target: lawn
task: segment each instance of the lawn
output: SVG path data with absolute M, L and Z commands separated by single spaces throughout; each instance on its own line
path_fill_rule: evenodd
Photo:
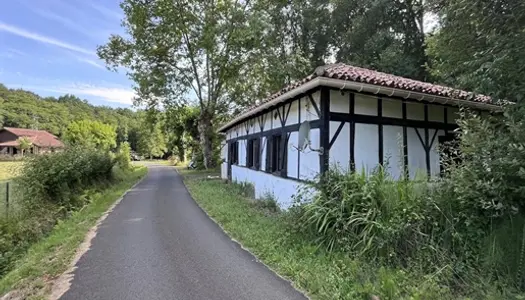
M 219 179 L 210 179 L 205 175 L 216 175 L 217 173 L 196 172 L 178 168 L 179 172 L 183 175 L 185 184 L 196 202 L 233 238 L 239 242 L 272 269 L 282 276 L 292 281 L 295 287 L 304 292 L 312 299 L 412 299 L 501 299 L 499 292 L 495 291 L 495 296 L 487 295 L 471 298 L 458 296 L 451 287 L 436 282 L 435 278 L 437 274 L 423 274 L 416 270 L 392 268 L 385 264 L 379 265 L 351 257 L 341 252 L 328 253 L 317 247 L 299 233 L 300 229 L 293 227 L 293 214 L 281 212 L 275 213 L 269 212 L 268 207 L 240 195 L 245 192 L 239 185 L 228 183 Z
M 7 299 L 46 299 L 50 293 L 52 285 L 55 279 L 70 268 L 71 262 L 76 253 L 79 246 L 84 240 L 89 230 L 96 224 L 98 220 L 119 197 L 147 173 L 147 168 L 137 168 L 132 172 L 123 176 L 120 182 L 98 193 L 87 206 L 80 210 L 72 213 L 69 218 L 58 223 L 48 236 L 30 247 L 25 256 L 18 261 L 15 268 L 0 279 L 0 296 L 12 290 L 14 298 Z
M 8 180 L 13 178 L 17 176 L 21 167 L 22 167 L 23 162 L 21 161 L 0 161 L 0 181 Z

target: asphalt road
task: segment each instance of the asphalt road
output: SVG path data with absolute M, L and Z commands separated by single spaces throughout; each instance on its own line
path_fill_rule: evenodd
M 71 287 L 60 299 L 181 299 L 248 299 L 252 300 L 265 299 L 306 299 L 303 295 L 296 291 L 290 284 L 273 273 L 229 238 L 194 202 L 185 188 L 179 175 L 171 167 L 151 166 L 147 177 L 123 198 L 120 203 L 101 225 L 90 250 L 78 261 Z

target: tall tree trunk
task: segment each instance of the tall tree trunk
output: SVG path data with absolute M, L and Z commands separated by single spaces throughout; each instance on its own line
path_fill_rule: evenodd
M 178 140 L 177 140 L 176 144 L 179 160 L 179 161 L 184 162 L 185 160 L 185 155 L 184 142 L 182 137 Z
M 199 118 L 198 127 L 200 143 L 203 157 L 203 161 L 205 169 L 213 168 L 214 166 L 213 158 L 212 139 L 212 129 L 213 131 L 212 125 L 211 114 L 205 110 L 201 110 Z

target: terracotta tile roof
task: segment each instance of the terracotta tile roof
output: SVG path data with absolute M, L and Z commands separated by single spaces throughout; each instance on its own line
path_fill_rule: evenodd
M 35 145 L 39 147 L 58 148 L 63 148 L 64 144 L 54 135 L 46 131 L 42 130 L 25 129 L 19 128 L 5 127 L 1 130 L 6 130 L 19 137 L 26 137 Z M 13 144 L 13 141 L 8 141 L 0 144 L 2 146 L 18 146 L 18 142 L 14 141 L 15 144 Z
M 410 91 L 425 93 L 426 94 L 485 103 L 492 103 L 492 98 L 487 96 L 430 83 L 411 79 L 355 66 L 340 63 L 316 68 L 314 73 L 285 87 L 276 93 L 265 99 L 258 104 L 251 107 L 246 110 L 246 112 L 262 104 L 270 101 L 285 93 L 306 83 L 317 77 L 324 77 L 351 81 L 376 85 Z
M 491 97 L 435 84 L 411 79 L 403 77 L 341 63 L 318 67 L 311 75 L 292 83 L 267 98 L 244 110 L 234 121 L 239 121 L 248 117 L 249 112 L 264 104 L 273 100 L 284 94 L 309 82 L 316 78 L 321 77 L 348 81 L 373 85 L 401 90 L 426 94 L 433 96 L 437 96 L 486 104 L 494 104 Z M 223 130 L 230 125 L 225 125 L 219 130 Z
M 457 99 L 486 103 L 492 103 L 491 97 L 461 90 L 416 80 L 363 68 L 344 64 L 334 64 L 316 70 L 316 75 L 330 78 L 346 80 L 376 85 L 423 93 L 431 95 L 447 97 Z

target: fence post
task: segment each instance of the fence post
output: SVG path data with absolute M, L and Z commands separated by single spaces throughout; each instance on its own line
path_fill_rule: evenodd
M 9 193 L 10 195 L 9 190 L 9 182 L 6 182 L 6 204 L 5 202 L 6 210 L 6 218 L 10 217 L 9 216 Z

